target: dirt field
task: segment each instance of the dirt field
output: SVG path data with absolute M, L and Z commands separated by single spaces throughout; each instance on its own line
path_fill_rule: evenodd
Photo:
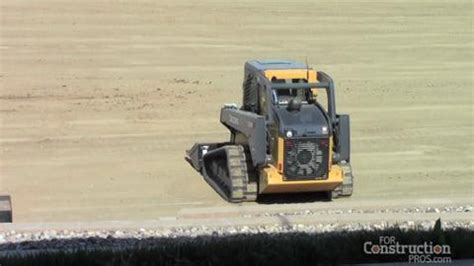
M 174 215 L 183 208 L 227 205 L 184 160 L 184 151 L 197 141 L 226 140 L 229 134 L 219 123 L 219 110 L 223 103 L 240 102 L 244 62 L 249 59 L 276 58 L 306 60 L 315 68 L 331 74 L 336 82 L 338 110 L 352 114 L 352 159 L 357 182 L 353 198 L 339 200 L 340 204 L 358 201 L 412 199 L 413 203 L 444 199 L 448 201 L 473 200 L 473 89 L 471 76 L 473 72 L 472 1 L 381 1 L 368 2 L 310 1 L 251 1 L 223 3 L 219 1 L 46 1 L 6 1 L 1 3 L 0 138 L 0 194 L 12 194 L 15 222 L 155 219 L 160 216 Z

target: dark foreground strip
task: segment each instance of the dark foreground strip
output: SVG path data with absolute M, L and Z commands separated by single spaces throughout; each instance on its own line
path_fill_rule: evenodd
M 442 255 L 453 260 L 474 258 L 474 231 L 465 229 L 442 230 L 438 228 L 431 231 L 402 230 L 395 228 L 375 231 L 334 232 L 311 234 L 303 233 L 253 234 L 241 234 L 225 236 L 204 236 L 192 237 L 131 239 L 101 238 L 96 238 L 61 240 L 37 241 L 39 243 L 8 243 L 0 246 L 0 250 L 5 250 L 0 257 L 1 265 L 142 265 L 313 265 L 317 263 L 359 263 L 408 261 L 408 254 L 375 255 L 364 252 L 364 244 L 369 241 L 374 244 L 379 243 L 381 236 L 389 237 L 404 245 L 413 244 L 422 245 L 426 242 L 431 244 L 450 245 L 450 255 Z M 52 249 L 44 249 L 45 245 Z

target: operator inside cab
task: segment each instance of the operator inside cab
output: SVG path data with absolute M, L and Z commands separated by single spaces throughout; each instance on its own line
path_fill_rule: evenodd
M 281 105 L 286 105 L 293 99 L 299 100 L 302 104 L 306 104 L 314 102 L 314 95 L 310 89 L 293 89 L 281 89 L 272 91 L 273 103 Z M 273 77 L 271 81 L 276 84 L 295 83 L 307 83 L 306 79 L 278 79 Z

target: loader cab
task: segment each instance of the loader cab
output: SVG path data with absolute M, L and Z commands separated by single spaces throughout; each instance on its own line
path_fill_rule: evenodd
M 288 105 L 291 99 L 298 99 L 303 104 L 312 103 L 315 95 L 311 90 L 292 89 L 275 91 L 271 89 L 271 84 L 278 84 L 301 83 L 316 82 L 316 73 L 313 69 L 308 69 L 306 65 L 298 62 L 281 60 L 276 61 L 272 60 L 266 61 L 261 61 L 253 60 L 247 62 L 245 66 L 243 88 L 243 99 L 242 110 L 248 111 L 265 116 L 267 120 L 272 118 L 269 114 L 272 105 Z

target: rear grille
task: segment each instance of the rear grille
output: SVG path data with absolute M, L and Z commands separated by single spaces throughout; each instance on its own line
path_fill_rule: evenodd
M 303 139 L 285 139 L 285 163 L 284 172 L 286 180 L 324 179 L 327 178 L 329 154 L 329 139 L 301 138 Z

